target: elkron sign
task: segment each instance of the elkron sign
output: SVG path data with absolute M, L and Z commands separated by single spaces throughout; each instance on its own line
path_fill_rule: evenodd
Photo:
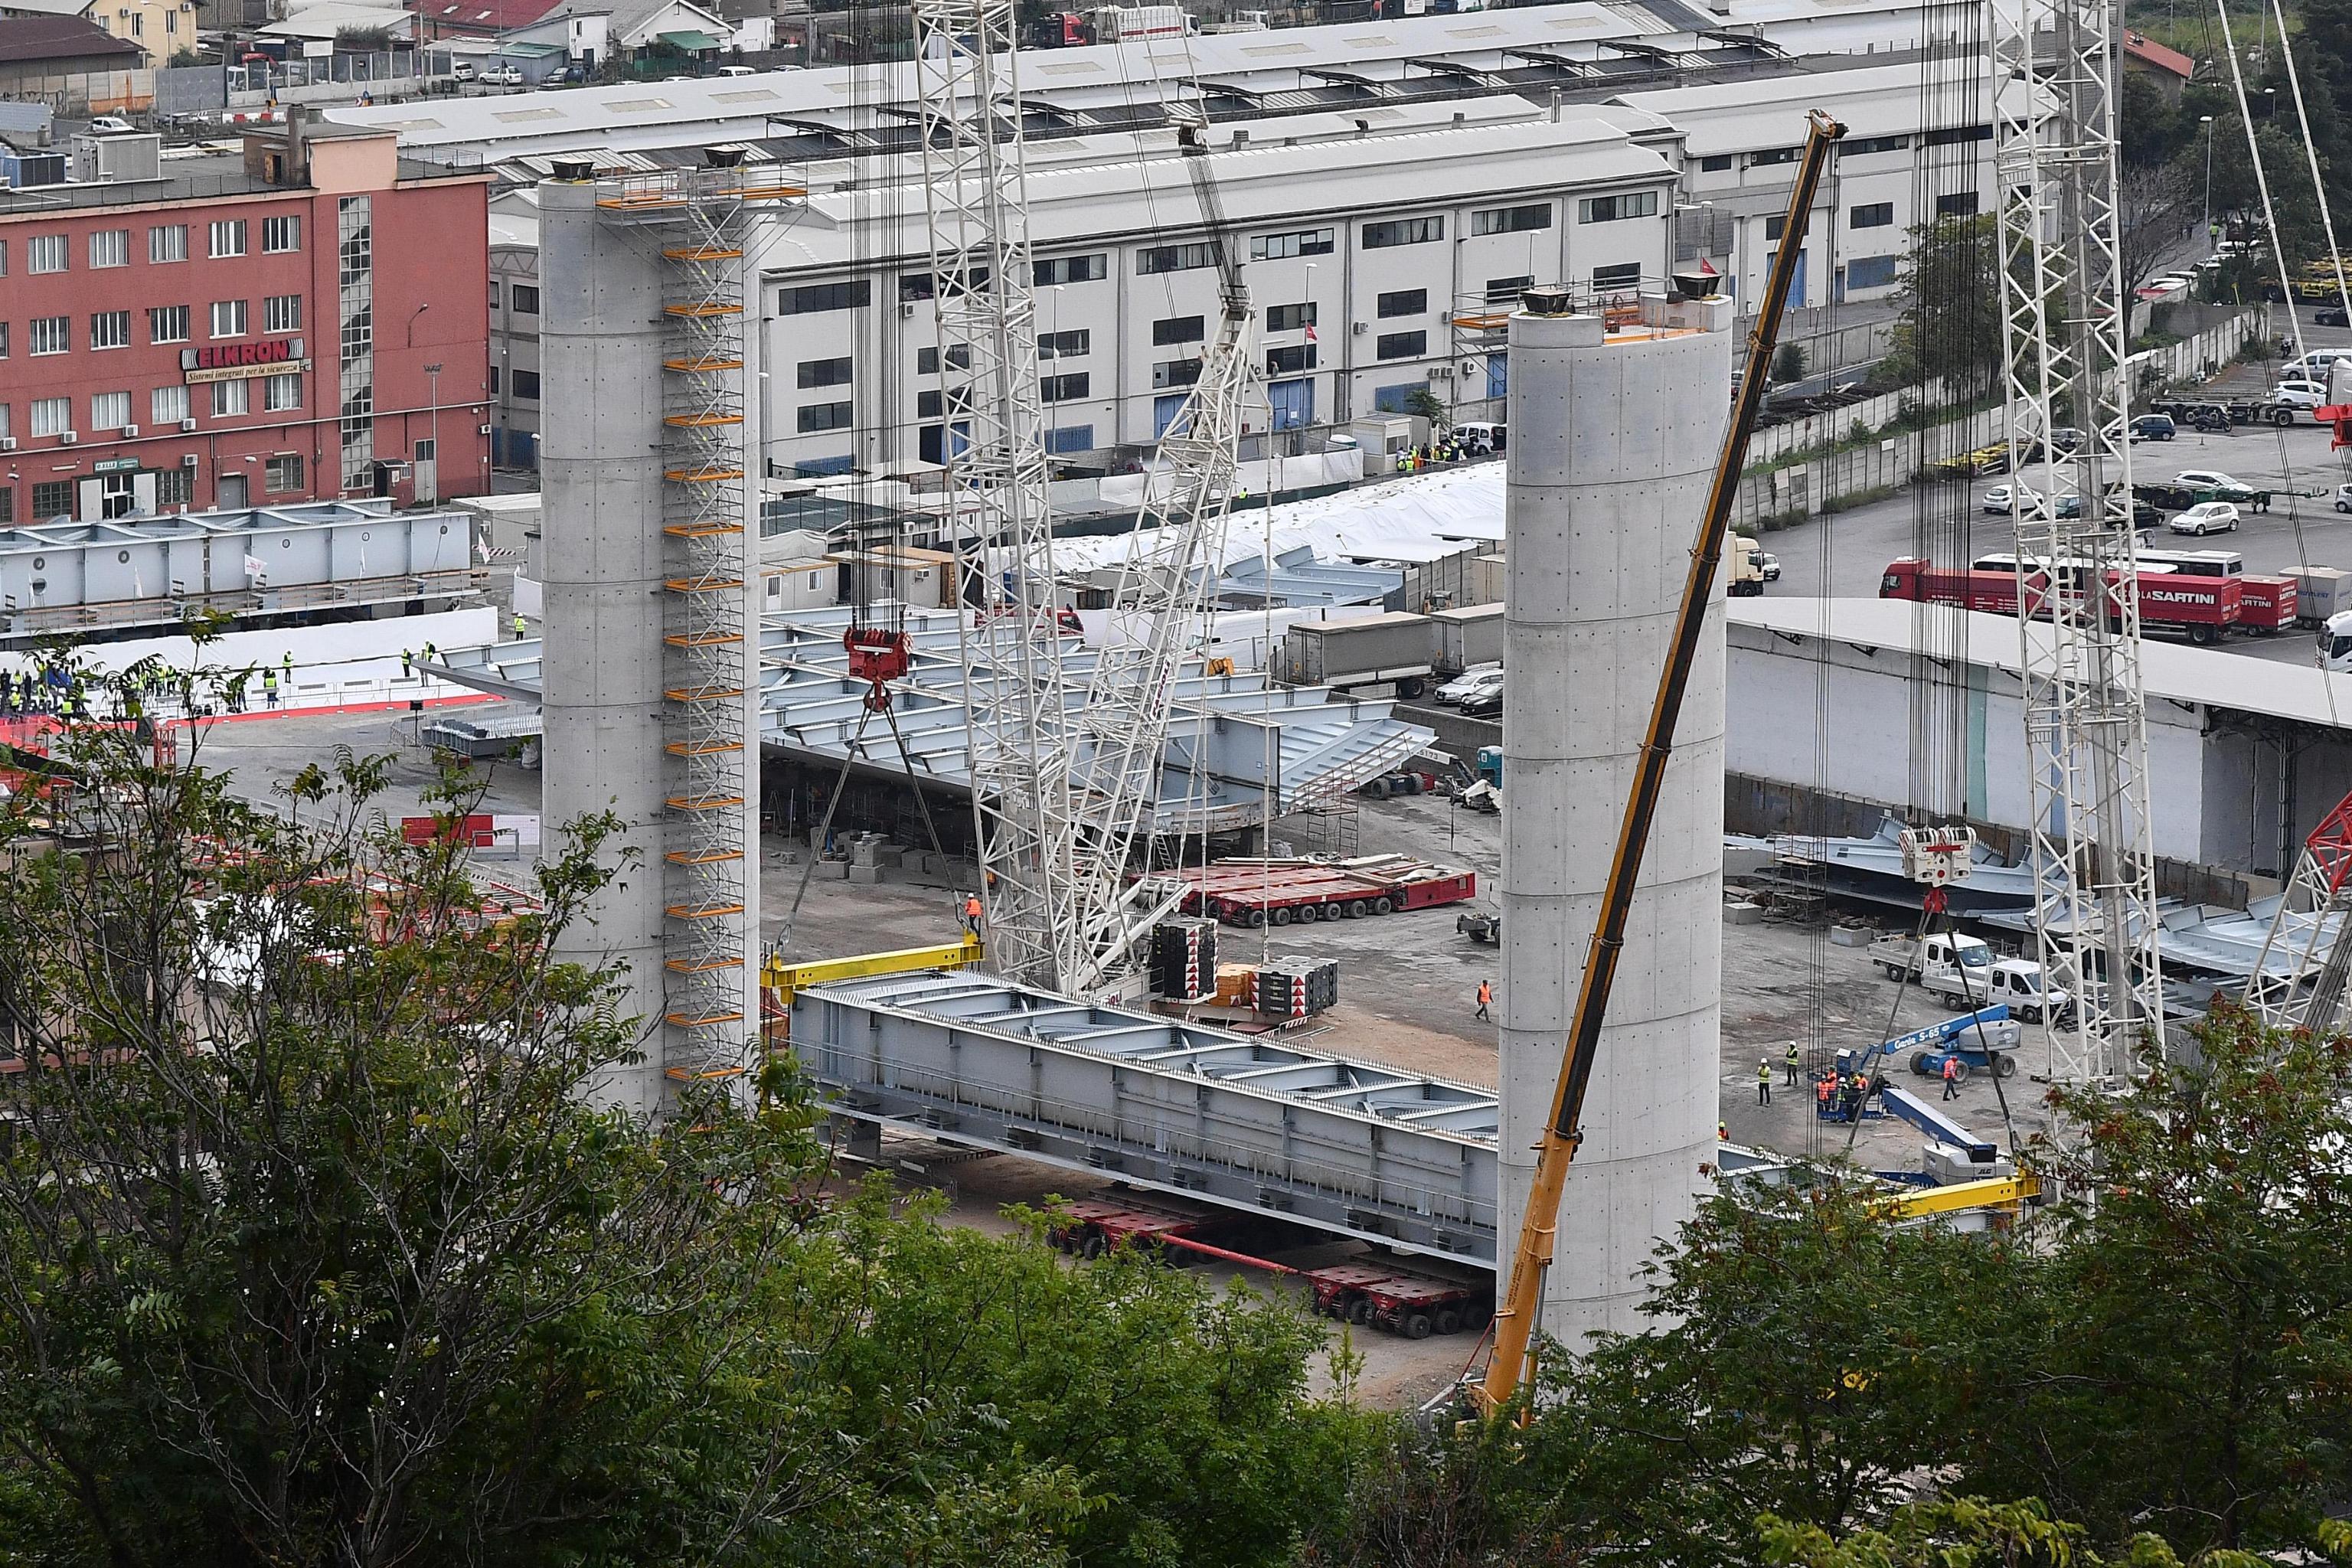
M 254 376 L 305 368 L 303 341 L 298 337 L 236 343 L 218 343 L 182 350 L 181 363 L 185 382 L 195 383 Z

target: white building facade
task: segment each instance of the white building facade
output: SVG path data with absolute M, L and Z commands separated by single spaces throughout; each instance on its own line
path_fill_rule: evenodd
M 1462 417 L 1498 411 L 1507 381 L 1507 356 L 1480 326 L 1490 301 L 1507 310 L 1529 285 L 1569 278 L 1599 289 L 1655 287 L 1666 269 L 1675 173 L 1671 161 L 1597 116 L 1554 119 L 1517 100 L 1402 110 L 1377 132 L 1350 116 L 1316 115 L 1214 128 L 1209 162 L 1255 310 L 1259 405 L 1247 418 L 1252 434 L 1308 432 L 1376 412 L 1408 412 L 1427 393 Z M 1033 152 L 1028 186 L 1048 447 L 1067 458 L 1150 447 L 1180 408 L 1219 310 L 1214 243 L 1170 136 L 1055 142 Z M 893 470 L 940 460 L 954 437 L 955 366 L 942 377 L 918 187 L 811 197 L 812 214 L 775 228 L 762 259 L 766 384 L 761 437 L 772 476 Z

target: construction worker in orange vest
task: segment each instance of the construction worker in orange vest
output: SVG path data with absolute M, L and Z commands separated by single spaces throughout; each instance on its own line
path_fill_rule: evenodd
M 1943 1100 L 1948 1101 L 1957 1099 L 1957 1086 L 1958 1079 L 1958 1058 L 1948 1054 L 1945 1058 L 1941 1073 L 1944 1088 Z
M 968 933 L 977 935 L 980 931 L 982 916 L 982 904 L 977 893 L 967 894 L 963 906 L 964 927 Z
M 1489 1007 L 1493 998 L 1491 984 L 1482 979 L 1477 987 L 1475 1018 L 1479 1020 L 1491 1021 Z

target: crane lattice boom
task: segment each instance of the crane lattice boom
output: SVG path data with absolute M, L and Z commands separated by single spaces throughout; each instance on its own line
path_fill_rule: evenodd
M 2136 1037 L 2162 1028 L 2134 533 L 2132 530 L 2115 114 L 2116 0 L 2021 0 L 1995 7 L 1994 78 L 2004 355 L 2021 594 L 2035 562 L 2061 563 L 2075 581 L 2050 596 L 2047 617 L 2020 617 L 2038 939 L 2044 975 L 2081 1001 L 2075 1027 L 2045 1017 L 2051 1078 L 2063 1082 L 2110 1078 L 2126 1071 Z M 2082 497 L 2075 517 L 2061 516 L 2059 496 Z M 2078 427 L 2072 451 L 2060 450 L 2060 427 Z M 2027 504 L 2026 489 L 2038 489 L 2048 502 Z
M 952 436 L 944 448 L 958 531 L 960 586 L 979 588 L 962 646 L 990 951 L 1005 973 L 1050 986 L 1062 985 L 1078 954 L 1075 824 L 1054 570 L 1022 141 L 999 107 L 1017 101 L 1012 0 L 916 0 L 916 58 L 940 367 L 965 379 L 943 390 Z

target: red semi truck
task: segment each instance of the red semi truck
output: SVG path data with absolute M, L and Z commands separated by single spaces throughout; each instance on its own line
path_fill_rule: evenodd
M 2153 567 L 2137 578 L 2141 626 L 2147 632 L 2179 635 L 2198 644 L 2211 644 L 2243 620 L 2246 577 L 2204 577 Z M 2019 598 L 2014 573 L 1940 570 L 1922 558 L 1909 557 L 1892 562 L 1883 575 L 1879 596 L 1951 605 L 1993 613 L 2016 615 Z M 2039 606 L 2039 595 L 2048 591 L 2045 578 L 2038 573 L 2027 581 Z M 2275 630 L 2276 605 L 2263 611 L 2255 629 L 2268 624 Z M 2293 608 L 2291 592 L 2284 605 L 2291 623 Z
M 2141 623 L 2145 631 L 2176 633 L 2200 646 L 2214 643 L 2230 631 L 2238 628 L 2243 616 L 2244 577 L 2201 577 L 2175 573 L 2139 575 L 2137 581 Z
M 2013 572 L 1984 570 L 1953 570 L 1935 568 L 1926 558 L 1907 557 L 1892 562 L 1883 575 L 1879 596 L 1951 605 L 1990 613 L 2015 615 L 2019 611 L 2019 579 Z M 2048 588 L 2047 578 L 2038 574 L 2026 580 L 2037 607 Z
M 2241 618 L 2235 629 L 2251 635 L 2273 636 L 2295 624 L 2299 611 L 2298 585 L 2293 577 L 2267 574 L 2238 576 L 2235 580 L 2242 584 Z

